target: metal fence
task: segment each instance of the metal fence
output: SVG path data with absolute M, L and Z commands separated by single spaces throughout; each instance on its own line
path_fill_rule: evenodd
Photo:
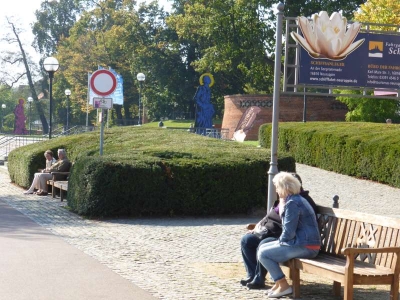
M 190 128 L 170 127 L 166 127 L 167 129 L 178 130 L 184 130 L 190 133 L 193 133 L 201 135 L 208 137 L 227 140 L 229 139 L 229 129 L 223 128 L 206 128 L 198 127 Z
M 4 134 L 0 135 L 0 157 L 7 157 L 10 152 L 15 149 L 19 147 L 34 143 L 45 140 L 47 140 L 47 137 L 29 136 L 17 136 L 9 134 Z

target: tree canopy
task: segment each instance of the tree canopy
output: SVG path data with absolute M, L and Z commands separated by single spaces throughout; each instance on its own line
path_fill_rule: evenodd
M 143 91 L 144 95 L 143 101 L 150 118 L 156 120 L 176 114 L 187 118 L 194 117 L 194 103 L 193 98 L 202 73 L 212 73 L 215 79 L 215 84 L 212 88 L 212 100 L 215 105 L 218 116 L 222 116 L 224 95 L 248 93 L 271 93 L 273 88 L 273 76 L 275 37 L 276 1 L 268 0 L 172 0 L 172 11 L 167 12 L 159 6 L 157 1 L 138 4 L 139 1 L 125 0 L 61 0 L 57 1 L 43 1 L 36 13 L 36 20 L 32 28 L 35 38 L 34 45 L 43 57 L 53 55 L 60 61 L 60 68 L 55 77 L 54 82 L 55 111 L 62 111 L 65 107 L 64 89 L 69 88 L 72 92 L 70 99 L 72 104 L 72 121 L 81 123 L 85 118 L 87 105 L 88 73 L 97 70 L 98 66 L 113 68 L 124 77 L 124 105 L 114 105 L 115 119 L 124 120 L 131 120 L 138 115 L 138 94 L 139 86 L 135 76 L 140 72 L 146 75 Z M 326 10 L 330 13 L 341 10 L 349 19 L 364 1 L 360 0 L 285 1 L 285 15 L 290 17 L 302 15 L 309 16 L 322 10 Z M 55 122 L 64 122 L 65 114 L 56 113 Z M 91 110 L 91 120 L 95 115 L 94 110 Z M 42 73 L 45 79 L 47 73 Z

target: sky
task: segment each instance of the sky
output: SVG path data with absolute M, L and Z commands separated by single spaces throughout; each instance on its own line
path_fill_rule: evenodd
M 25 49 L 35 62 L 39 62 L 39 56 L 31 45 L 33 44 L 34 37 L 31 31 L 31 25 L 35 20 L 34 12 L 39 9 L 41 4 L 45 0 L 9 0 L 11 1 L 2 0 L 0 12 L 0 39 L 4 38 L 5 35 L 10 32 L 6 19 L 8 17 L 25 32 L 21 35 Z M 12 50 L 11 46 L 0 40 L 0 52 L 7 50 Z M 166 0 L 159 0 L 159 4 L 167 10 L 170 10 L 171 4 Z M 150 2 L 150 0 L 138 0 L 138 2 Z

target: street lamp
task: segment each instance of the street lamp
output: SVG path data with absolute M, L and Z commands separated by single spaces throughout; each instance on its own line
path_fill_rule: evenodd
M 50 81 L 49 88 L 49 139 L 51 139 L 52 121 L 52 86 L 53 82 L 54 74 L 58 69 L 59 67 L 59 63 L 57 59 L 53 57 L 49 57 L 44 60 L 43 65 L 44 68 L 48 73 Z
M 140 89 L 139 90 L 139 116 L 138 125 L 141 125 L 141 95 L 143 82 L 145 81 L 145 75 L 142 73 L 138 73 L 137 76 L 137 80 L 139 81 L 139 85 Z
M 31 136 L 31 103 L 33 102 L 33 98 L 32 97 L 28 97 L 27 99 L 29 104 L 29 133 Z
M 66 107 L 67 111 L 66 120 L 66 131 L 68 131 L 69 127 L 69 98 L 71 94 L 71 90 L 67 89 L 65 90 L 65 94 L 67 98 Z
M 4 110 L 6 108 L 6 104 L 2 104 L 1 107 L 2 107 L 2 111 L 0 112 L 2 112 L 1 117 L 1 130 L 3 130 L 3 124 Z

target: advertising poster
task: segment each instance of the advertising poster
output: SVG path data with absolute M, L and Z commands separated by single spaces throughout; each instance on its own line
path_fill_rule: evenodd
M 318 14 L 314 14 L 311 21 L 304 17 L 298 17 L 297 21 L 303 35 L 291 31 L 291 35 L 296 42 L 301 45 L 300 58 L 299 84 L 333 86 L 346 86 L 391 89 L 400 89 L 400 35 L 395 33 L 381 34 L 360 32 L 361 24 L 357 22 L 347 25 L 347 19 L 342 17 L 340 13 L 334 13 L 329 17 L 327 12 L 323 11 Z

